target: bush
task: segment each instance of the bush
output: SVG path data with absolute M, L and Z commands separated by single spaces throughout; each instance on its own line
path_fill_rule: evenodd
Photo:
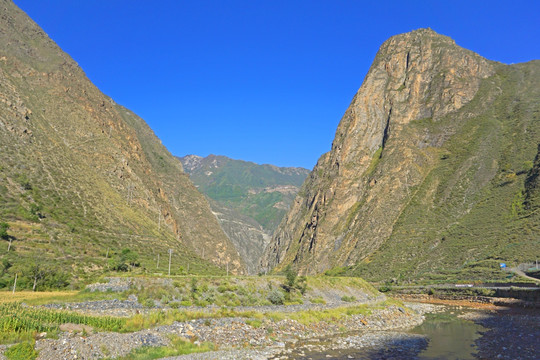
M 3 240 L 8 240 L 9 238 L 8 232 L 7 232 L 9 228 L 9 224 L 5 223 L 6 222 L 1 222 L 0 225 L 0 238 L 5 239 Z
M 287 284 L 291 289 L 295 284 L 297 276 L 297 272 L 293 270 L 290 264 L 286 267 L 285 273 L 287 281 Z
M 298 279 L 297 283 L 297 287 L 301 294 L 304 295 L 307 290 L 307 277 L 305 276 L 300 276 Z
M 34 344 L 27 342 L 23 342 L 10 347 L 6 350 L 4 354 L 8 360 L 32 360 L 37 358 L 38 352 L 34 348 Z
M 198 291 L 198 283 L 196 278 L 192 278 L 190 283 L 191 287 L 191 291 L 193 295 L 194 294 Z
M 139 267 L 140 263 L 138 260 L 139 254 L 134 251 L 128 248 L 124 248 L 120 254 L 116 254 L 115 258 L 111 262 L 111 268 L 116 271 L 120 271 L 124 272 L 128 271 L 132 267 Z
M 276 289 L 274 289 L 268 294 L 267 298 L 272 304 L 277 305 L 283 305 L 284 301 L 284 295 L 280 290 Z
M 142 305 L 145 307 L 149 308 L 153 308 L 155 305 L 155 303 L 153 299 L 147 298 L 149 299 L 144 300 Z
M 181 304 L 179 304 L 181 303 L 176 301 L 174 302 L 170 302 L 168 305 L 173 309 L 178 309 Z
M 342 296 L 341 299 L 342 301 L 347 302 L 352 302 L 356 301 L 356 298 L 353 296 Z

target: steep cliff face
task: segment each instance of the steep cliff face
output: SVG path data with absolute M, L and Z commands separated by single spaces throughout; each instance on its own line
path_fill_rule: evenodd
M 243 271 L 243 262 L 211 213 L 208 203 L 183 172 L 180 162 L 168 152 L 144 121 L 103 94 L 90 82 L 77 64 L 66 54 L 30 19 L 10 1 L 0 0 L 0 33 L 0 207 L 1 220 L 10 222 L 18 254 L 15 261 L 31 258 L 54 259 L 66 269 L 71 266 L 75 273 L 104 269 L 108 255 L 127 247 L 139 252 L 145 265 L 154 261 L 158 253 L 164 257 L 171 248 L 179 266 L 192 262 L 202 269 L 229 264 L 232 270 Z
M 310 171 L 302 168 L 280 167 L 266 164 L 261 165 L 246 161 L 230 159 L 224 156 L 210 155 L 204 158 L 196 155 L 189 155 L 180 158 L 185 170 L 198 188 L 202 192 L 210 198 L 210 205 L 221 226 L 236 247 L 239 253 L 246 264 L 249 273 L 256 273 L 258 269 L 258 263 L 277 226 L 288 210 L 302 183 Z
M 367 273 L 373 268 L 373 278 L 399 271 L 399 267 L 420 272 L 434 267 L 437 259 L 450 258 L 449 249 L 438 247 L 442 238 L 448 239 L 455 226 L 466 219 L 490 196 L 487 191 L 497 187 L 501 178 L 511 173 L 521 174 L 523 162 L 534 157 L 531 142 L 538 134 L 537 115 L 533 115 L 538 106 L 529 95 L 522 97 L 518 94 L 538 90 L 534 80 L 525 75 L 537 77 L 538 63 L 509 67 L 489 61 L 456 45 L 453 40 L 425 28 L 390 38 L 382 45 L 363 83 L 340 123 L 330 152 L 323 155 L 301 189 L 291 210 L 278 228 L 261 264 L 262 268 L 283 267 L 291 262 L 305 273 L 317 273 L 335 266 L 352 266 Z M 478 249 L 448 261 L 452 266 L 469 257 L 486 256 L 487 241 L 478 239 Z M 499 187 L 514 195 L 523 183 L 523 176 L 516 175 L 508 186 Z M 522 111 L 515 114 L 516 100 Z M 430 260 L 426 254 L 440 252 Z M 511 200 L 505 206 L 505 212 L 510 206 Z

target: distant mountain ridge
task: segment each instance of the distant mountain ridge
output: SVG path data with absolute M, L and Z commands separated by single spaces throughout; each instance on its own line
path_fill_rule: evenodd
M 292 201 L 310 170 L 294 167 L 279 167 L 267 164 L 261 165 L 251 162 L 231 159 L 225 156 L 211 155 L 204 157 L 193 155 L 188 155 L 180 158 L 184 169 L 201 192 L 207 195 L 210 200 L 210 204 L 222 227 L 248 265 L 248 270 L 252 273 L 257 271 L 258 262 L 275 229 L 289 208 Z
M 421 29 L 392 37 L 381 46 L 369 71 L 338 126 L 330 153 L 323 154 L 303 185 L 290 210 L 277 230 L 262 259 L 261 268 L 282 269 L 289 264 L 304 273 L 319 273 L 337 267 L 343 267 L 345 272 L 378 281 L 393 279 L 447 279 L 453 276 L 468 276 L 482 278 L 479 274 L 496 273 L 499 261 L 517 263 L 540 256 L 540 220 L 536 211 L 538 196 L 538 165 L 537 146 L 540 140 L 540 61 L 509 65 L 493 62 L 459 46 L 450 38 L 428 29 Z

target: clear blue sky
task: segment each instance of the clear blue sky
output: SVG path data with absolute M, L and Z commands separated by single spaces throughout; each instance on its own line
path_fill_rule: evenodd
M 219 0 L 158 0 L 154 1 L 132 0 L 15 0 L 84 70 L 90 79 L 106 94 L 143 117 L 174 155 L 196 154 L 204 156 L 212 153 L 261 163 L 312 168 L 321 154 L 329 150 L 338 123 L 362 81 L 380 45 L 390 36 L 423 27 L 429 27 L 456 40 L 459 45 L 472 50 L 489 59 L 511 64 L 540 58 L 540 1 L 446 1 L 428 0 L 424 1 L 256 0 L 235 1 Z

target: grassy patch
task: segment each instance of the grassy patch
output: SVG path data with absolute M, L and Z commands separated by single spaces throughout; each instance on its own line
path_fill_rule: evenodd
M 37 358 L 38 352 L 34 349 L 34 345 L 33 341 L 31 342 L 22 342 L 18 344 L 12 346 L 6 350 L 4 354 L 8 360 L 32 360 Z
M 141 360 L 158 359 L 166 357 L 184 355 L 194 353 L 201 353 L 215 350 L 215 346 L 211 343 L 203 343 L 199 345 L 194 344 L 180 337 L 172 337 L 170 345 L 166 347 L 144 347 L 136 349 L 126 356 L 115 359 L 124 360 Z
M 364 174 L 364 176 L 369 177 L 375 170 L 381 159 L 382 151 L 383 151 L 383 147 L 381 145 L 373 155 L 371 162 L 369 166 L 366 170 Z
M 72 291 L 44 292 L 40 292 L 22 291 L 13 293 L 10 291 L 2 291 L 0 294 L 0 304 L 4 303 L 15 302 L 23 302 L 35 304 L 40 303 L 48 303 L 59 300 L 72 301 L 76 298 L 76 296 L 80 292 Z
M 367 315 L 371 313 L 371 308 L 367 305 L 356 305 L 358 306 L 343 307 L 331 309 L 319 310 L 308 310 L 290 313 L 278 312 L 272 312 L 265 314 L 268 318 L 276 322 L 281 320 L 288 319 L 294 320 L 306 325 L 308 325 L 323 321 L 336 323 L 348 316 L 360 314 Z
M 246 323 L 251 326 L 255 328 L 260 328 L 262 325 L 262 321 L 257 319 L 249 319 L 245 321 L 247 322 Z

